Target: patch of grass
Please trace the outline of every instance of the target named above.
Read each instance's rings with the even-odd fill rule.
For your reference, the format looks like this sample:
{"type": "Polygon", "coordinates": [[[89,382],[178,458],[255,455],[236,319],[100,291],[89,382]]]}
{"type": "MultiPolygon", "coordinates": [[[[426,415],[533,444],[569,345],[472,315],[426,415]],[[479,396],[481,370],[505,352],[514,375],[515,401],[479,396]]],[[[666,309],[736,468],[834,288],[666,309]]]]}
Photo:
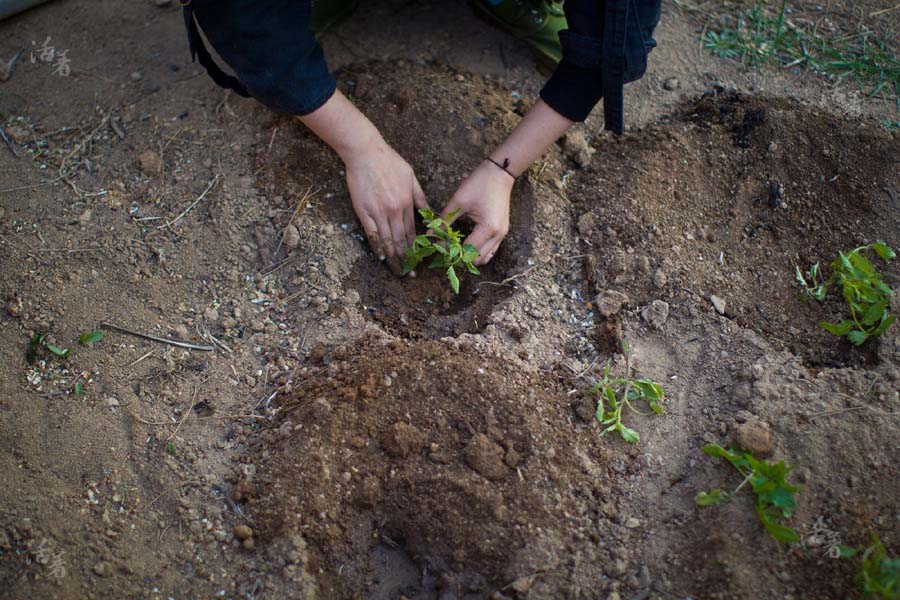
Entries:
{"type": "Polygon", "coordinates": [[[709,506],[728,502],[749,482],[756,497],[755,508],[759,519],[771,536],[778,541],[789,543],[797,542],[800,538],[796,531],[780,522],[789,518],[796,506],[795,494],[800,489],[789,484],[785,479],[792,468],[781,461],[773,465],[755,458],[752,453],[739,450],[735,448],[727,450],[716,444],[704,446],[703,451],[710,456],[722,458],[729,462],[744,478],[732,493],[717,489],[708,492],[700,491],[694,501],[701,506],[709,506]]]}
{"type": "Polygon", "coordinates": [[[841,557],[847,558],[857,556],[861,551],[860,570],[856,578],[860,586],[865,598],[873,600],[900,600],[900,557],[888,555],[887,551],[877,535],[873,533],[871,544],[863,550],[844,547],[839,548],[841,557]]]}
{"type": "MultiPolygon", "coordinates": [[[[604,369],[602,379],[589,389],[590,393],[597,398],[596,418],[604,427],[601,436],[611,432],[618,432],[625,441],[632,443],[638,442],[640,438],[638,433],[623,424],[622,419],[623,408],[627,407],[631,411],[645,416],[649,414],[637,410],[632,403],[642,399],[655,414],[662,414],[663,388],[658,384],[646,378],[632,379],[630,371],[630,359],[626,367],[626,377],[610,378],[611,361],[608,361],[604,369]]],[[[625,345],[626,356],[629,350],[625,345]]]]}
{"type": "Polygon", "coordinates": [[[872,32],[843,36],[827,37],[792,23],[787,17],[787,1],[782,0],[778,13],[772,13],[760,1],[752,8],[744,10],[734,15],[726,15],[726,20],[719,30],[707,31],[702,40],[704,48],[718,57],[740,59],[743,64],[754,68],[769,64],[786,66],[804,65],[834,81],[851,79],[871,97],[892,99],[900,112],[900,57],[891,46],[892,38],[879,38],[872,32]]]}
{"type": "Polygon", "coordinates": [[[850,310],[850,318],[834,323],[823,321],[818,324],[833,335],[844,336],[853,344],[859,346],[867,340],[884,332],[897,318],[888,311],[893,292],[865,255],[870,250],[886,261],[895,258],[896,253],[882,241],[848,251],[839,251],[839,256],[831,265],[832,275],[827,281],[823,278],[817,262],[805,274],[796,266],[796,277],[806,296],[821,302],[825,299],[830,286],[836,284],[840,286],[845,300],[850,310]]]}
{"type": "Polygon", "coordinates": [[[416,237],[412,246],[407,248],[402,274],[407,274],[427,258],[433,256],[428,268],[444,268],[454,293],[458,294],[460,285],[457,269],[464,269],[474,275],[480,275],[479,271],[472,263],[479,255],[478,250],[470,244],[462,244],[463,234],[449,224],[460,211],[454,211],[443,218],[428,208],[418,210],[429,232],[416,237]]]}

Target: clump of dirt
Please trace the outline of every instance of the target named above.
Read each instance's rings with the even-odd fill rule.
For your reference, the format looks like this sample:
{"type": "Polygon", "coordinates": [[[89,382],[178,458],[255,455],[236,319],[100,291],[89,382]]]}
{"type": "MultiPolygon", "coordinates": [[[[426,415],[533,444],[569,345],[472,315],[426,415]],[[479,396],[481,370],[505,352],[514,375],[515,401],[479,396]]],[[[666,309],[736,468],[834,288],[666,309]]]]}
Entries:
{"type": "MultiPolygon", "coordinates": [[[[268,543],[302,536],[308,545],[323,597],[429,597],[440,589],[484,598],[494,590],[551,590],[554,596],[576,597],[592,589],[609,565],[608,551],[596,541],[621,527],[612,518],[607,456],[598,436],[575,426],[568,398],[546,375],[474,350],[464,341],[368,341],[353,351],[339,350],[334,361],[283,405],[280,419],[263,435],[253,457],[256,473],[236,486],[268,543]],[[381,578],[385,571],[393,573],[393,584],[381,578]]],[[[616,465],[623,473],[636,467],[616,465]]]]}
{"type": "MultiPolygon", "coordinates": [[[[826,267],[840,251],[878,240],[897,246],[898,212],[900,138],[872,124],[807,109],[793,101],[746,97],[734,94],[712,93],[689,103],[668,120],[636,135],[607,140],[594,162],[593,173],[575,182],[573,198],[580,207],[579,232],[595,248],[588,262],[588,277],[597,290],[621,290],[638,302],[688,295],[701,296],[709,311],[716,310],[819,365],[862,365],[876,360],[877,341],[857,350],[816,326],[820,320],[840,321],[845,309],[838,289],[824,305],[803,301],[795,276],[795,265],[805,269],[817,262],[826,267]],[[710,299],[714,294],[720,301],[717,308],[710,299]]],[[[900,272],[896,263],[879,265],[894,283],[900,272]]]]}

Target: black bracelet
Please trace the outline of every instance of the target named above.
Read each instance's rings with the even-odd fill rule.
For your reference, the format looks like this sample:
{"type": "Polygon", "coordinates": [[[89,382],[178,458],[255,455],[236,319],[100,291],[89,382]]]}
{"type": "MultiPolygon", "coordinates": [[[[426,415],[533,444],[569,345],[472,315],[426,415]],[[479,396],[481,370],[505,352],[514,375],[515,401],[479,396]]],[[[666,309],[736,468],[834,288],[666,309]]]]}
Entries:
{"type": "Polygon", "coordinates": [[[517,176],[510,172],[508,168],[510,164],[510,158],[505,158],[502,164],[498,162],[491,157],[487,155],[486,159],[508,174],[511,177],[515,180],[517,179],[517,176]]]}

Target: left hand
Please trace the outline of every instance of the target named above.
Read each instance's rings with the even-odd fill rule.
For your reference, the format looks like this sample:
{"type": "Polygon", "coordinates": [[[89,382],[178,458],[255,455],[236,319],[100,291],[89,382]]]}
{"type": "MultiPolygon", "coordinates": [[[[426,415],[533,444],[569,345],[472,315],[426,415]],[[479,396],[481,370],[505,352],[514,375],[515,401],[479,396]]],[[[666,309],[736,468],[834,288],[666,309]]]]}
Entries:
{"type": "Polygon", "coordinates": [[[463,181],[443,211],[444,217],[455,210],[460,209],[458,216],[467,215],[477,226],[464,242],[475,246],[481,255],[472,263],[479,266],[489,263],[509,229],[510,196],[514,182],[514,178],[497,166],[485,160],[463,181]]]}

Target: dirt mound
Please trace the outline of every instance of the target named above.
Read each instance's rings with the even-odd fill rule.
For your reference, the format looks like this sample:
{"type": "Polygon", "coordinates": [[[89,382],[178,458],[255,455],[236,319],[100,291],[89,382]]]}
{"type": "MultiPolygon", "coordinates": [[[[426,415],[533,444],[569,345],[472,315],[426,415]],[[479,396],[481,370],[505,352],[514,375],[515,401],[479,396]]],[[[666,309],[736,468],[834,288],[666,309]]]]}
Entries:
{"type": "Polygon", "coordinates": [[[440,589],[483,597],[498,589],[552,593],[571,598],[590,589],[610,561],[596,540],[621,526],[603,516],[610,516],[607,456],[595,432],[580,432],[567,398],[543,375],[480,353],[463,343],[369,341],[359,350],[335,360],[284,407],[281,418],[263,437],[254,460],[256,474],[236,485],[269,544],[302,536],[310,548],[310,562],[322,573],[317,579],[323,597],[429,597],[440,589]]]}
{"type": "MultiPolygon", "coordinates": [[[[275,126],[290,130],[292,139],[257,155],[257,166],[288,219],[293,213],[293,204],[308,189],[317,189],[326,200],[316,205],[329,221],[341,224],[338,231],[350,234],[359,244],[358,257],[353,260],[343,286],[359,294],[367,316],[395,334],[416,338],[434,338],[482,331],[493,308],[510,294],[510,287],[500,284],[508,277],[527,268],[533,239],[534,194],[530,180],[522,177],[514,192],[515,207],[511,215],[510,232],[494,259],[476,280],[465,275],[459,296],[453,295],[442,273],[423,271],[417,281],[400,280],[390,275],[386,267],[373,259],[359,227],[344,185],[342,166],[339,158],[311,134],[288,121],[279,121],[275,126]]],[[[336,76],[342,89],[378,127],[385,139],[412,165],[432,207],[441,209],[467,174],[483,160],[484,155],[514,127],[524,106],[506,89],[487,78],[457,71],[442,64],[419,64],[402,61],[360,63],[341,70],[336,76]],[[422,93],[410,94],[411,80],[422,93]]]]}
{"type": "MultiPolygon", "coordinates": [[[[899,245],[900,138],[874,125],[804,108],[796,102],[713,93],[686,105],[667,121],[623,139],[604,139],[591,173],[575,182],[572,198],[580,205],[579,232],[595,249],[588,264],[588,277],[598,290],[622,290],[639,303],[687,294],[702,298],[709,311],[715,310],[709,298],[713,295],[724,300],[724,314],[765,335],[770,341],[804,356],[812,364],[836,365],[872,363],[878,343],[854,350],[817,326],[819,320],[840,320],[844,307],[839,293],[824,305],[801,302],[794,267],[830,263],[840,250],[880,240],[899,245]]],[[[894,280],[900,272],[896,263],[883,268],[894,280]]]]}

